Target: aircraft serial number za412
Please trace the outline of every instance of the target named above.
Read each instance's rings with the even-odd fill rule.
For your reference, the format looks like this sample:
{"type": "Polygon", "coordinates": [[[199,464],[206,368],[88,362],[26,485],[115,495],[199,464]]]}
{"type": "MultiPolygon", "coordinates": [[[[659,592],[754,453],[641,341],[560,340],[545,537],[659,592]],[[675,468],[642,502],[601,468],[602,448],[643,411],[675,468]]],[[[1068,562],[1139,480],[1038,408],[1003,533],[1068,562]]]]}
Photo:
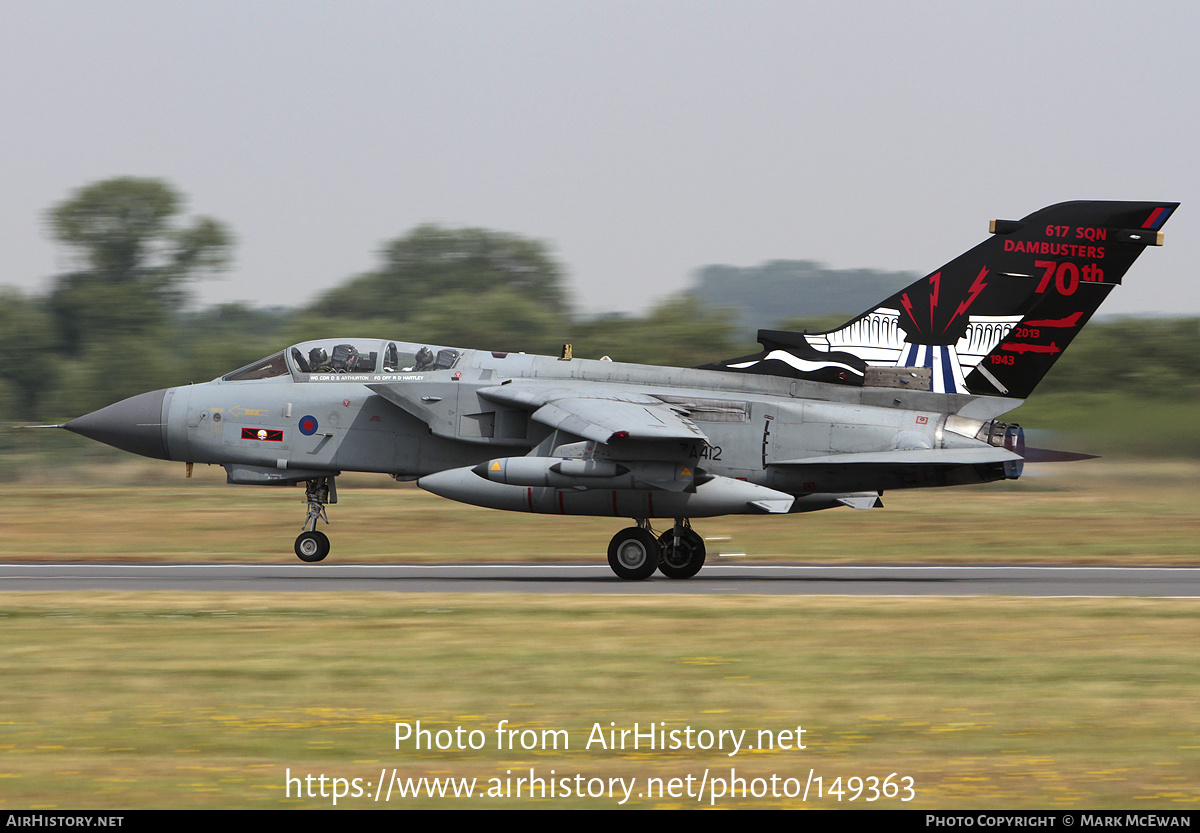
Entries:
{"type": "Polygon", "coordinates": [[[147,457],[224,466],[230,484],[306,486],[307,518],[294,550],[304,561],[321,561],[330,550],[329,538],[316,527],[336,498],[335,478],[344,471],[383,472],[455,501],[513,511],[632,519],[608,545],[608,564],[621,579],[689,578],[704,566],[705,546],[690,519],[728,514],[783,514],[841,507],[872,509],[886,490],[978,483],[1017,478],[1028,461],[1079,459],[1085,456],[1026,448],[1021,427],[997,419],[1023,402],[1147,246],[1162,245],[1162,227],[1178,203],[1081,201],[1052,205],[1017,221],[993,221],[988,239],[836,329],[815,335],[761,329],[759,353],[685,370],[563,357],[527,355],[364,338],[331,338],[297,344],[210,382],[144,393],[57,426],[147,457]],[[651,530],[654,518],[674,521],[661,535],[651,530]]]}

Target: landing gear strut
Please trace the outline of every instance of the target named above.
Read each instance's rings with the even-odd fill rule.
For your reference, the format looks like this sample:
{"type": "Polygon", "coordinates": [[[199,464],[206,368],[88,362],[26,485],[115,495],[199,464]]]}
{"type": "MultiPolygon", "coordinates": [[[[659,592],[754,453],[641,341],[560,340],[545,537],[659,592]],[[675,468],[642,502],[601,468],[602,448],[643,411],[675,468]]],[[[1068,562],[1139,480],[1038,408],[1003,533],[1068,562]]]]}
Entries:
{"type": "Polygon", "coordinates": [[[622,530],[613,537],[608,549],[609,566],[618,577],[628,580],[643,580],[650,577],[657,568],[666,578],[685,579],[694,576],[703,566],[706,553],[703,539],[692,530],[688,519],[676,519],[674,528],[660,536],[656,536],[647,519],[639,519],[636,526],[622,530]]]}
{"type": "Polygon", "coordinates": [[[664,576],[674,579],[686,579],[696,575],[705,563],[706,550],[703,538],[691,529],[688,519],[676,519],[675,527],[658,538],[658,542],[662,552],[658,568],[664,576]]]}
{"type": "Polygon", "coordinates": [[[297,537],[294,549],[296,554],[302,561],[313,563],[323,560],[330,552],[330,543],[328,537],[322,532],[315,530],[318,520],[329,523],[326,513],[325,505],[337,502],[334,476],[306,480],[306,495],[307,515],[304,526],[308,529],[297,537]]]}

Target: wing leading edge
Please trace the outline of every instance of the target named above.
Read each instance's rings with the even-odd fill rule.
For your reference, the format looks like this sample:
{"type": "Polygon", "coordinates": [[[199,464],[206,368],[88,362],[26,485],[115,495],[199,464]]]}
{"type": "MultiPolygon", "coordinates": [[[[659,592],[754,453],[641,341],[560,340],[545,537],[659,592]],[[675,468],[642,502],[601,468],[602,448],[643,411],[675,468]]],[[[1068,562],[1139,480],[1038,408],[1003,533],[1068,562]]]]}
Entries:
{"type": "Polygon", "coordinates": [[[586,393],[568,388],[508,384],[483,388],[478,391],[479,396],[495,403],[532,410],[532,419],[546,425],[596,442],[605,443],[624,440],[646,441],[667,440],[709,441],[707,437],[695,424],[669,405],[651,396],[625,391],[591,392],[586,393]]]}

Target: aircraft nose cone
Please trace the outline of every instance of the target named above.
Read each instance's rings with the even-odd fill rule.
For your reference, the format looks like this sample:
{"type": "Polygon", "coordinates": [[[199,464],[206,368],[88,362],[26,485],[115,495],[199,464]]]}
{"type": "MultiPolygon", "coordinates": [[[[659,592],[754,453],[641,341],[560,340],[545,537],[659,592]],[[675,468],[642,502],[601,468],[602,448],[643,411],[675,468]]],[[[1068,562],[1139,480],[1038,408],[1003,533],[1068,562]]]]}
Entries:
{"type": "Polygon", "coordinates": [[[94,440],[144,456],[162,459],[170,459],[166,450],[164,404],[168,388],[134,396],[78,418],[63,425],[65,429],[94,440]]]}

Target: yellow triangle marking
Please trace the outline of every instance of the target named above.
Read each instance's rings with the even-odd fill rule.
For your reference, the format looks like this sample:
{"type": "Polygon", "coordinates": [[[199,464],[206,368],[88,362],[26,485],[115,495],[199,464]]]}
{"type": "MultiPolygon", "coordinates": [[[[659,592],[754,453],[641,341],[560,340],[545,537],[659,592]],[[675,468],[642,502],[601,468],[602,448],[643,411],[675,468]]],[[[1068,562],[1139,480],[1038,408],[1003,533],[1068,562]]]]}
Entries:
{"type": "Polygon", "coordinates": [[[490,467],[489,471],[500,471],[501,467],[499,461],[493,461],[490,467]]]}

